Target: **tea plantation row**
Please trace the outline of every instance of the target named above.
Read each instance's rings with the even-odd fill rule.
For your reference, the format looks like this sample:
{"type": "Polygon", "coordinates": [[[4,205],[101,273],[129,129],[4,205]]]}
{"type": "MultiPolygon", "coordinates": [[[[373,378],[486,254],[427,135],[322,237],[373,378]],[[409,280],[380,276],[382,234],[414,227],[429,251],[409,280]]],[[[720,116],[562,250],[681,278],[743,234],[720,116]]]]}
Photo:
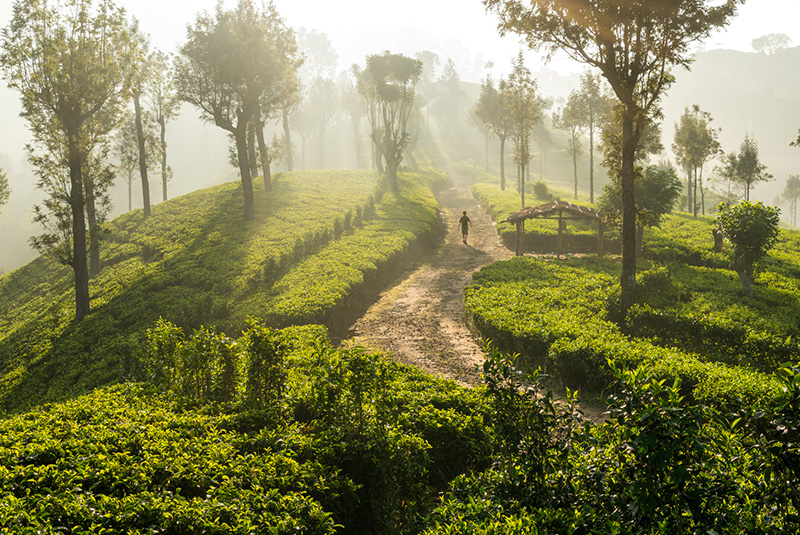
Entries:
{"type": "MultiPolygon", "coordinates": [[[[572,387],[586,387],[599,392],[611,382],[610,361],[644,368],[657,377],[682,379],[683,392],[698,401],[723,406],[747,406],[769,404],[778,391],[773,372],[784,363],[800,361],[800,237],[796,231],[781,231],[781,237],[758,273],[754,300],[743,296],[737,274],[729,268],[733,249],[728,243],[721,253],[712,252],[711,220],[682,214],[667,216],[661,227],[645,230],[643,256],[638,263],[638,303],[629,313],[624,334],[614,320],[618,297],[619,266],[614,260],[601,260],[591,256],[562,262],[520,258],[485,268],[474,276],[474,284],[465,293],[467,311],[480,335],[492,341],[504,350],[518,353],[530,364],[540,365],[572,387]]],[[[473,191],[491,212],[503,216],[511,199],[519,196],[486,184],[476,184],[473,191]]],[[[533,225],[533,234],[542,230],[533,225]]]]}
{"type": "Polygon", "coordinates": [[[44,256],[0,279],[0,400],[7,409],[16,409],[89,391],[94,387],[138,376],[137,354],[146,332],[160,316],[188,330],[209,325],[231,334],[241,332],[249,315],[265,318],[273,325],[327,322],[341,316],[349,300],[357,300],[360,293],[373,291],[381,276],[390,276],[409,251],[432,238],[439,215],[430,189],[447,181],[444,172],[430,169],[421,174],[401,176],[401,194],[378,194],[378,174],[368,171],[340,171],[302,172],[277,176],[272,193],[256,188],[256,221],[243,222],[240,187],[236,182],[200,191],[154,206],[152,218],[144,219],[140,211],[130,212],[107,224],[101,252],[103,271],[90,282],[93,313],[77,326],[71,321],[74,304],[71,270],[44,256]]]}

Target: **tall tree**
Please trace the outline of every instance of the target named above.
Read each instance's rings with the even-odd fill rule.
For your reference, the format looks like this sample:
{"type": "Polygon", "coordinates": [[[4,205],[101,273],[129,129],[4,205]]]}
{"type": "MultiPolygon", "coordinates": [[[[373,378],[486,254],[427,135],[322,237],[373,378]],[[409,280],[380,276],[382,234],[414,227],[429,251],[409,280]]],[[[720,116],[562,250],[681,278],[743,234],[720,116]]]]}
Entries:
{"type": "Polygon", "coordinates": [[[781,195],[782,199],[789,204],[791,221],[791,224],[796,226],[797,216],[797,211],[798,199],[800,199],[800,175],[791,175],[788,179],[784,190],[781,195]]]}
{"type": "Polygon", "coordinates": [[[672,149],[676,156],[678,164],[687,172],[687,195],[689,211],[698,216],[698,204],[705,215],[704,199],[703,170],[706,163],[718,155],[720,151],[720,144],[718,140],[719,129],[711,128],[710,124],[712,120],[709,113],[702,110],[695,104],[691,109],[687,107],[680,119],[675,125],[675,134],[672,149]],[[700,203],[697,202],[698,186],[700,191],[700,203]]]}
{"type": "Polygon", "coordinates": [[[456,129],[461,119],[461,114],[466,96],[461,86],[460,76],[453,60],[448,58],[442,72],[435,84],[435,98],[429,105],[431,111],[434,115],[443,135],[451,135],[456,129]]]}
{"type": "Polygon", "coordinates": [[[217,4],[213,16],[205,12],[198,15],[194,25],[187,28],[187,42],[182,45],[176,63],[176,81],[180,98],[198,108],[202,118],[229,132],[233,138],[244,196],[244,218],[251,221],[254,217],[252,176],[248,162],[247,128],[257,115],[262,97],[283,80],[277,74],[280,67],[270,43],[265,20],[274,10],[272,3],[266,11],[259,11],[251,0],[240,0],[235,9],[225,10],[221,3],[217,4]]]}
{"type": "Polygon", "coordinates": [[[635,301],[636,259],[636,220],[634,191],[635,173],[635,152],[648,118],[659,115],[659,103],[663,94],[675,79],[670,71],[674,65],[688,66],[692,58],[690,52],[692,44],[706,38],[715,30],[724,26],[735,15],[737,6],[742,0],[726,0],[722,3],[709,0],[671,0],[664,2],[631,2],[616,0],[574,0],[567,2],[548,0],[533,0],[523,3],[518,0],[482,0],[485,7],[499,14],[501,35],[511,31],[520,34],[531,48],[545,50],[549,58],[558,50],[564,51],[572,58],[599,70],[606,79],[622,105],[621,184],[623,208],[622,239],[621,313],[623,319],[635,301]]]}
{"type": "Polygon", "coordinates": [[[755,183],[770,181],[774,176],[766,172],[766,165],[760,161],[757,141],[747,134],[739,149],[736,159],[735,170],[735,179],[743,186],[744,192],[744,200],[750,202],[750,191],[755,183]]]}
{"type": "Polygon", "coordinates": [[[7,203],[10,197],[11,190],[8,179],[4,171],[0,168],[0,208],[7,203]]]}
{"type": "Polygon", "coordinates": [[[355,164],[354,168],[361,168],[363,164],[362,160],[361,137],[360,126],[361,120],[365,113],[365,108],[359,96],[352,77],[354,74],[352,70],[342,72],[340,77],[341,97],[342,108],[349,119],[352,128],[355,164]]]}
{"type": "Polygon", "coordinates": [[[530,141],[535,127],[541,120],[542,100],[538,93],[538,86],[529,69],[525,66],[522,51],[512,61],[512,71],[508,77],[504,96],[511,125],[511,134],[514,145],[514,161],[517,166],[517,184],[521,197],[521,206],[525,207],[525,179],[531,157],[530,150],[530,141]]]}
{"type": "Polygon", "coordinates": [[[175,91],[174,78],[174,72],[170,55],[156,49],[151,54],[149,61],[151,68],[147,89],[146,98],[149,111],[159,128],[159,140],[158,151],[162,184],[162,200],[166,201],[168,197],[168,182],[171,177],[172,171],[168,165],[166,135],[166,125],[178,115],[180,102],[175,91]]]}
{"type": "Polygon", "coordinates": [[[599,75],[594,75],[586,70],[581,76],[581,82],[578,97],[575,103],[576,112],[582,120],[582,126],[588,131],[589,143],[589,186],[590,202],[594,204],[594,173],[595,169],[594,156],[594,148],[596,135],[602,125],[607,119],[613,108],[613,98],[603,86],[602,79],[599,75]]]}
{"type": "Polygon", "coordinates": [[[489,141],[491,136],[495,134],[493,127],[494,114],[497,112],[499,94],[490,75],[486,75],[488,76],[482,81],[479,98],[471,110],[471,117],[474,123],[485,137],[485,170],[489,172],[489,141]]]}
{"type": "Polygon", "coordinates": [[[142,99],[146,90],[152,70],[149,60],[149,39],[138,29],[138,23],[134,20],[131,35],[129,61],[126,65],[126,72],[128,79],[129,96],[134,106],[134,115],[136,131],[136,140],[138,151],[139,173],[141,179],[143,204],[143,214],[145,218],[151,216],[150,189],[148,171],[148,157],[147,150],[144,111],[142,105],[142,99]]]}
{"type": "Polygon", "coordinates": [[[572,91],[564,107],[558,111],[553,116],[553,123],[556,127],[564,130],[569,134],[568,143],[568,151],[571,156],[573,164],[574,192],[574,197],[577,201],[578,195],[578,180],[577,163],[578,159],[582,153],[581,146],[580,136],[583,124],[584,124],[581,107],[581,94],[576,91],[572,91]]]}
{"type": "Polygon", "coordinates": [[[14,5],[10,25],[3,31],[3,50],[0,60],[10,86],[20,91],[23,111],[35,139],[42,140],[47,148],[53,151],[51,160],[62,163],[70,178],[66,187],[69,218],[69,263],[73,268],[75,287],[75,318],[78,322],[90,313],[89,276],[87,257],[86,207],[84,165],[89,155],[91,139],[107,136],[108,131],[96,130],[93,136],[88,130],[91,125],[111,128],[118,103],[118,97],[126,90],[122,67],[127,61],[129,28],[123,11],[108,0],[96,3],[91,0],[71,0],[61,3],[50,3],[45,0],[17,0],[14,5]],[[98,120],[101,114],[108,120],[98,120]]]}
{"type": "Polygon", "coordinates": [[[380,155],[386,162],[385,177],[392,191],[398,192],[397,170],[402,160],[404,150],[409,141],[407,130],[409,119],[413,109],[415,85],[422,71],[422,63],[418,60],[412,59],[400,54],[392,54],[388,52],[369,56],[359,90],[366,99],[373,101],[374,109],[368,115],[372,129],[372,139],[380,155]]]}
{"type": "Polygon", "coordinates": [[[313,121],[319,140],[319,167],[324,169],[325,151],[325,137],[328,127],[334,119],[336,114],[339,110],[339,97],[337,93],[336,85],[330,78],[316,77],[309,88],[308,97],[306,104],[309,114],[313,121]]]}

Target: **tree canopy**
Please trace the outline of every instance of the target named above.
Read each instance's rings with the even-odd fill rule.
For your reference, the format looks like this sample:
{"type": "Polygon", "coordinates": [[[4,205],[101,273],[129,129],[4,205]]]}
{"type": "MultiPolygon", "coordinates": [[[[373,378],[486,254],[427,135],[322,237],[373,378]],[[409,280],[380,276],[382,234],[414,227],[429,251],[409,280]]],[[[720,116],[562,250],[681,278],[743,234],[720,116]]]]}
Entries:
{"type": "Polygon", "coordinates": [[[671,0],[667,2],[633,2],[617,0],[574,0],[567,2],[548,0],[533,0],[524,3],[517,0],[483,0],[483,6],[499,15],[499,33],[517,32],[531,49],[543,50],[549,59],[556,51],[563,51],[572,58],[598,70],[606,79],[622,105],[621,182],[623,209],[622,241],[621,310],[623,319],[635,299],[636,249],[635,206],[634,193],[636,150],[648,121],[660,114],[659,101],[674,79],[670,69],[674,66],[688,66],[692,60],[691,46],[725,25],[735,15],[737,7],[744,0],[727,0],[721,3],[704,0],[671,0]]]}
{"type": "Polygon", "coordinates": [[[779,232],[780,209],[764,205],[760,200],[754,203],[745,201],[731,206],[721,203],[714,222],[724,235],[734,246],[733,267],[739,275],[746,296],[753,297],[752,283],[754,270],[758,261],[762,259],[777,240],[779,232]]]}
{"type": "Polygon", "coordinates": [[[41,179],[49,176],[47,192],[50,196],[43,205],[43,221],[50,220],[59,229],[43,237],[45,244],[58,245],[68,254],[62,259],[73,267],[75,286],[75,319],[80,320],[90,312],[88,283],[89,273],[87,258],[87,217],[91,233],[95,214],[93,176],[88,166],[94,150],[100,150],[115,122],[120,97],[127,89],[124,67],[130,61],[130,27],[123,11],[110,1],[72,0],[62,3],[51,3],[44,0],[15,1],[10,25],[4,30],[0,63],[4,69],[9,86],[20,92],[23,116],[29,124],[35,145],[41,152],[37,160],[41,179]]]}

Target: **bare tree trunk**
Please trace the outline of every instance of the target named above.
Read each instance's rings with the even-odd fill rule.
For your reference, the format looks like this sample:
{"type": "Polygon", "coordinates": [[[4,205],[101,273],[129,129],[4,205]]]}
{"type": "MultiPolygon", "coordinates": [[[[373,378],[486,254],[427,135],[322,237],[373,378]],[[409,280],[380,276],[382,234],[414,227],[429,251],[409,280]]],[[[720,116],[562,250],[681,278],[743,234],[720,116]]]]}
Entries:
{"type": "Polygon", "coordinates": [[[698,190],[698,180],[697,167],[694,167],[693,174],[693,199],[692,212],[695,218],[698,214],[697,192],[698,190]]]}
{"type": "Polygon", "coordinates": [[[254,219],[254,202],[252,180],[248,159],[247,128],[248,122],[240,114],[238,126],[233,132],[236,144],[241,180],[243,189],[244,205],[244,220],[249,221],[254,219]]]}
{"type": "Polygon", "coordinates": [[[90,301],[88,285],[89,278],[86,254],[86,227],[84,215],[84,203],[82,182],[81,155],[77,145],[76,134],[70,134],[68,142],[68,163],[70,171],[70,205],[72,217],[72,229],[73,251],[72,266],[74,275],[75,291],[75,321],[79,322],[90,313],[90,301]]]}
{"type": "Polygon", "coordinates": [[[159,119],[160,129],[161,159],[162,192],[162,201],[166,201],[168,198],[168,193],[167,183],[169,178],[167,174],[167,157],[165,135],[165,129],[166,121],[163,117],[159,119]]]}
{"type": "Polygon", "coordinates": [[[501,191],[505,191],[505,185],[506,187],[505,178],[505,162],[504,153],[506,137],[504,136],[500,138],[500,169],[501,187],[501,191]]]}
{"type": "Polygon", "coordinates": [[[135,124],[136,128],[139,157],[139,167],[142,184],[143,204],[143,212],[145,219],[151,215],[150,194],[148,177],[146,148],[142,120],[142,114],[140,102],[140,96],[137,92],[133,97],[135,112],[135,124]]]}
{"type": "Polygon", "coordinates": [[[289,110],[288,106],[283,108],[283,127],[286,146],[285,148],[286,156],[287,168],[287,172],[293,172],[293,155],[289,123],[289,110]]]}
{"type": "Polygon", "coordinates": [[[576,138],[574,130],[572,134],[573,148],[572,152],[573,160],[574,182],[574,199],[577,200],[578,198],[578,184],[577,161],[577,156],[575,148],[576,138]]]}
{"type": "Polygon", "coordinates": [[[636,143],[634,131],[635,111],[632,104],[626,104],[623,116],[622,163],[621,181],[623,217],[622,224],[622,264],[620,301],[621,307],[621,320],[623,323],[628,312],[635,302],[636,266],[636,210],[634,190],[635,176],[635,155],[636,143]]]}
{"type": "Polygon", "coordinates": [[[355,168],[359,170],[362,166],[362,160],[361,141],[358,121],[354,119],[352,122],[353,129],[355,153],[356,164],[355,168]]]}
{"type": "Polygon", "coordinates": [[[268,192],[272,191],[270,160],[267,147],[265,142],[263,130],[264,124],[260,124],[256,126],[256,136],[259,149],[264,187],[264,191],[268,192]]]}
{"type": "Polygon", "coordinates": [[[96,209],[94,191],[94,185],[91,177],[83,175],[84,193],[84,200],[86,216],[88,227],[89,249],[89,275],[94,276],[100,274],[100,243],[97,222],[96,209]]]}

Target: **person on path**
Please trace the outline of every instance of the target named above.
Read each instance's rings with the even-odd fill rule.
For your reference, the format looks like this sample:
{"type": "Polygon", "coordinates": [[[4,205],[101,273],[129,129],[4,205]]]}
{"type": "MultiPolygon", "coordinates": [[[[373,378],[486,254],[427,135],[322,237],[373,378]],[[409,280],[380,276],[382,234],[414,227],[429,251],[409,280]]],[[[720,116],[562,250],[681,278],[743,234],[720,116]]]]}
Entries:
{"type": "Polygon", "coordinates": [[[469,229],[472,225],[470,218],[467,215],[466,211],[464,211],[462,216],[459,221],[462,237],[463,244],[467,244],[467,240],[469,229]]]}

